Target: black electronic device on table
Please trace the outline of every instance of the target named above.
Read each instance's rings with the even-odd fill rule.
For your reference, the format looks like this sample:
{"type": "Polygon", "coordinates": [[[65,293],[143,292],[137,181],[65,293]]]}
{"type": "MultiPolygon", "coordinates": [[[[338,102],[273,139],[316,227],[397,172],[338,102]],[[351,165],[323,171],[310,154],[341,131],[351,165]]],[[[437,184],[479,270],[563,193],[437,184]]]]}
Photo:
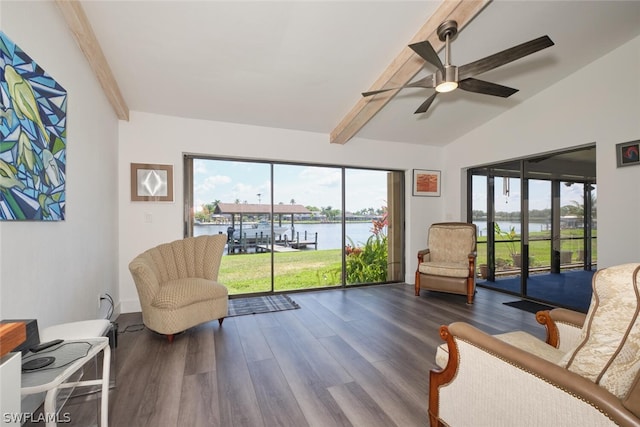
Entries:
{"type": "Polygon", "coordinates": [[[27,361],[22,364],[22,370],[26,372],[40,369],[50,365],[55,361],[55,357],[41,357],[33,359],[27,361]]]}
{"type": "Polygon", "coordinates": [[[50,341],[42,343],[41,343],[29,349],[31,352],[36,353],[44,350],[54,346],[63,342],[63,340],[61,339],[57,339],[50,341]]]}
{"type": "MultiPolygon", "coordinates": [[[[27,360],[23,360],[22,367],[22,372],[28,372],[37,370],[48,366],[54,363],[56,359],[51,356],[36,357],[30,356],[27,360]]],[[[30,348],[29,351],[35,354],[44,350],[52,348],[55,346],[64,342],[64,340],[60,339],[56,339],[50,341],[44,342],[30,348]]]]}

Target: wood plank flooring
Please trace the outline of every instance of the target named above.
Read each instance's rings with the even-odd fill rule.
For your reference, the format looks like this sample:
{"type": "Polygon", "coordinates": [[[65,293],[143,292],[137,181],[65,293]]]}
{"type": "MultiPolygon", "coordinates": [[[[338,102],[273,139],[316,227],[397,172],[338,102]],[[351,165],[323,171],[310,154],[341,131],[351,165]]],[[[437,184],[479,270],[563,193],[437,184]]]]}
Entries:
{"type": "MultiPolygon", "coordinates": [[[[521,329],[543,338],[544,331],[532,314],[501,304],[518,298],[479,288],[474,306],[465,304],[466,297],[423,291],[420,297],[413,296],[413,285],[395,284],[368,287],[289,294],[302,308],[289,311],[227,318],[221,327],[214,321],[193,328],[177,336],[173,344],[146,329],[134,331],[141,320],[139,313],[121,315],[118,320],[120,331],[134,330],[120,334],[115,356],[116,387],[110,391],[110,425],[115,427],[146,426],[161,427],[186,426],[323,426],[428,426],[427,407],[428,371],[434,367],[435,348],[442,343],[438,335],[438,326],[456,321],[466,321],[491,334],[521,329]]],[[[70,413],[71,425],[84,426],[95,424],[96,403],[72,398],[62,410],[70,413]]]]}

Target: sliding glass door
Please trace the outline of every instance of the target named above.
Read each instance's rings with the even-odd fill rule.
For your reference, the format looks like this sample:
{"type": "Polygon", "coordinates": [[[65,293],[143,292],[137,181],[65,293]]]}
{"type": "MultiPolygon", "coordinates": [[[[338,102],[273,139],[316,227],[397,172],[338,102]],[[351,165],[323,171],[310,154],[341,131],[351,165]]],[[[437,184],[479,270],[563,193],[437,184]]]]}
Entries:
{"type": "Polygon", "coordinates": [[[597,257],[597,231],[595,165],[595,148],[588,148],[476,168],[469,170],[469,218],[478,226],[478,284],[518,295],[569,307],[582,309],[590,301],[590,279],[597,257]]]}
{"type": "Polygon", "coordinates": [[[228,238],[219,279],[229,288],[230,294],[256,294],[391,282],[404,280],[404,172],[316,165],[217,159],[200,156],[185,156],[185,236],[220,233],[226,234],[228,238]]]}

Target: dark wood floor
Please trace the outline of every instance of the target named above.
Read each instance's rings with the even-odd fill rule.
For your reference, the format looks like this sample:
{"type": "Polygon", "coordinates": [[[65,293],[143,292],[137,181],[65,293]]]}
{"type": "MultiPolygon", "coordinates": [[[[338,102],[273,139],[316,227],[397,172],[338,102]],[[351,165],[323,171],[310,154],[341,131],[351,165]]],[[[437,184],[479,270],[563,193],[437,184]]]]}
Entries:
{"type": "MultiPolygon", "coordinates": [[[[492,334],[521,329],[543,338],[545,330],[535,322],[534,315],[502,304],[517,298],[479,288],[474,306],[466,305],[464,296],[423,292],[420,297],[413,296],[413,286],[396,284],[370,287],[291,294],[301,309],[272,313],[226,318],[221,328],[216,321],[201,325],[177,336],[173,344],[146,329],[135,331],[141,320],[140,314],[124,314],[118,318],[120,333],[115,362],[116,387],[110,393],[110,426],[296,426],[424,426],[428,424],[427,409],[428,371],[435,367],[434,358],[436,348],[441,342],[438,336],[438,326],[456,321],[466,321],[492,334]]],[[[62,411],[70,413],[71,425],[86,426],[96,423],[96,402],[71,399],[62,411]]]]}

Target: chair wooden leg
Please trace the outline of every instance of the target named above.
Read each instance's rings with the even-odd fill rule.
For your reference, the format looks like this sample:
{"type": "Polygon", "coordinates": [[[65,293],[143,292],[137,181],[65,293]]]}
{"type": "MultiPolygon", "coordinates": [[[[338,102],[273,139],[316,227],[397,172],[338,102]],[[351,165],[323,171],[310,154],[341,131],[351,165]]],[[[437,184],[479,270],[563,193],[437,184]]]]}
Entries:
{"type": "Polygon", "coordinates": [[[474,291],[473,287],[474,283],[474,278],[468,278],[467,281],[467,304],[473,304],[474,295],[474,291]]]}
{"type": "Polygon", "coordinates": [[[419,271],[416,271],[415,278],[415,296],[419,296],[420,294],[420,275],[419,271]]]}
{"type": "Polygon", "coordinates": [[[169,343],[173,343],[174,339],[174,334],[169,334],[168,333],[167,338],[169,342],[169,343]]]}
{"type": "Polygon", "coordinates": [[[224,318],[225,317],[218,319],[219,325],[221,326],[223,322],[224,318]]]}

